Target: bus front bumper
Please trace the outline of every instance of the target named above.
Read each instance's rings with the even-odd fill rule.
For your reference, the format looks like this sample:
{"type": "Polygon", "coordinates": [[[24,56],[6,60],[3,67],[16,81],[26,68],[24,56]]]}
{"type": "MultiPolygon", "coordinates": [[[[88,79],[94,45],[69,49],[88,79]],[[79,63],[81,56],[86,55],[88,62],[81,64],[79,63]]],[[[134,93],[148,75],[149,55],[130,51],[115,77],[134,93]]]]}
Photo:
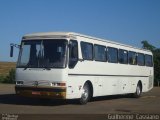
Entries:
{"type": "Polygon", "coordinates": [[[36,87],[32,86],[34,87],[28,86],[15,86],[15,88],[16,94],[21,96],[28,97],[44,98],[57,99],[66,99],[66,88],[64,87],[36,87]]]}

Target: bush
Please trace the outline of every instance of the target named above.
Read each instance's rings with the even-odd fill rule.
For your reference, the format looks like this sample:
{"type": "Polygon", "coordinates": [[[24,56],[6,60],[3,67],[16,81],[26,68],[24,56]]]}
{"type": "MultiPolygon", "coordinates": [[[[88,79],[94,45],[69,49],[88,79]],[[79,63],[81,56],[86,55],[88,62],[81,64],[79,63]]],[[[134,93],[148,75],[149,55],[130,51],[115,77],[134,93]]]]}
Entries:
{"type": "Polygon", "coordinates": [[[8,75],[4,77],[5,76],[0,76],[0,82],[3,83],[15,83],[15,69],[12,69],[10,70],[8,75]]]}
{"type": "Polygon", "coordinates": [[[3,83],[4,81],[5,76],[4,78],[4,76],[0,76],[0,83],[3,83]]]}

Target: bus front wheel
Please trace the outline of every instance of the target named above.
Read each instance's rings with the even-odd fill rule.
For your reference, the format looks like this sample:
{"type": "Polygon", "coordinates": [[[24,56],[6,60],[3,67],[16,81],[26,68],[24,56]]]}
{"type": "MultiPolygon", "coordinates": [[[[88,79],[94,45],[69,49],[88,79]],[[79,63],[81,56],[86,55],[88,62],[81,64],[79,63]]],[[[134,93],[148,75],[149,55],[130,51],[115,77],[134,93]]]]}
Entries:
{"type": "Polygon", "coordinates": [[[86,104],[89,100],[91,96],[91,94],[90,87],[88,83],[85,83],[82,90],[81,98],[79,99],[79,103],[82,104],[86,104]]]}

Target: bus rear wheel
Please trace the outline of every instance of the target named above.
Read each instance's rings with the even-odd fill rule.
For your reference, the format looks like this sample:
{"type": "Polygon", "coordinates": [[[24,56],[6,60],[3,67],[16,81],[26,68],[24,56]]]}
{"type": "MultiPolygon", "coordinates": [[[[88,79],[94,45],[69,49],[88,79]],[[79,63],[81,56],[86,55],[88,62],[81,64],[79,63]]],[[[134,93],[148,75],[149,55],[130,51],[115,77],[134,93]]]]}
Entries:
{"type": "Polygon", "coordinates": [[[79,103],[82,104],[87,104],[88,100],[89,101],[91,97],[91,92],[90,87],[88,83],[85,83],[82,90],[81,98],[79,99],[79,103]]]}
{"type": "Polygon", "coordinates": [[[139,98],[141,96],[142,92],[142,88],[139,82],[136,88],[136,92],[132,95],[136,98],[139,98]]]}

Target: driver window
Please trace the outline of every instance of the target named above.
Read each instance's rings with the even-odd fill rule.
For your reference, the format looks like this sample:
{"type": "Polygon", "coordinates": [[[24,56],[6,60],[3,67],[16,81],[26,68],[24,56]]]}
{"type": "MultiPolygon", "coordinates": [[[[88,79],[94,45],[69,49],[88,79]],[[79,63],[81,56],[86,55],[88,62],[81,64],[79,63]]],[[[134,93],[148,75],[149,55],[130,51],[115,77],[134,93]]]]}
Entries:
{"type": "Polygon", "coordinates": [[[69,54],[69,68],[74,68],[78,61],[78,42],[76,40],[72,40],[70,41],[69,54]]]}

